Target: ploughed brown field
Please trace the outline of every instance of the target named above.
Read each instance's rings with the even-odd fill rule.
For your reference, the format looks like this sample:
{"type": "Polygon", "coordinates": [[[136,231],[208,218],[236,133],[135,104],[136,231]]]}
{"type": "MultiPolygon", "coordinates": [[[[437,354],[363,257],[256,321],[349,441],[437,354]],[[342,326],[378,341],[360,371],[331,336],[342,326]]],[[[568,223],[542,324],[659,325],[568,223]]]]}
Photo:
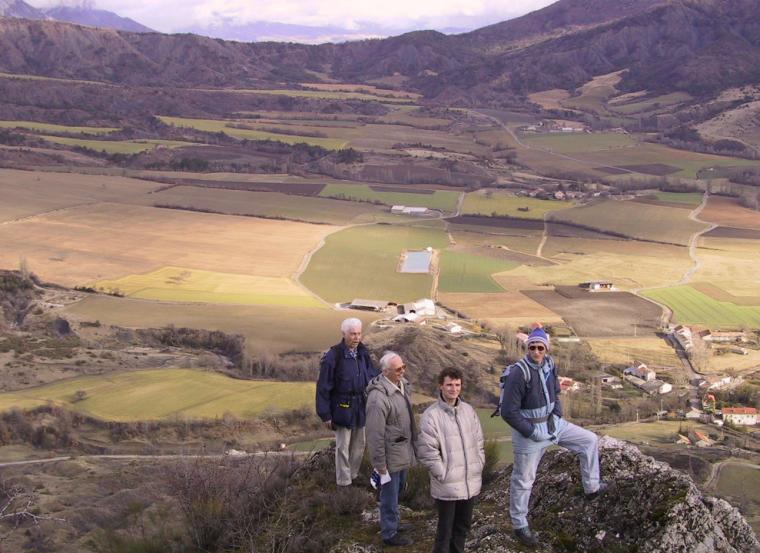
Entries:
{"type": "Polygon", "coordinates": [[[542,231],[544,226],[543,221],[539,220],[524,219],[508,217],[494,217],[474,215],[462,215],[454,218],[448,219],[449,222],[458,225],[466,225],[486,227],[496,227],[500,229],[537,230],[542,231]]]}
{"type": "Polygon", "coordinates": [[[723,197],[711,196],[705,208],[700,214],[701,220],[727,227],[746,228],[760,230],[760,212],[741,206],[736,199],[723,197]]]}
{"type": "Polygon", "coordinates": [[[591,229],[564,223],[552,222],[546,222],[548,235],[552,237],[571,238],[578,238],[602,240],[606,240],[621,241],[620,237],[598,231],[591,229]]]}
{"type": "Polygon", "coordinates": [[[760,240],[760,230],[753,229],[739,228],[720,226],[702,235],[704,238],[724,238],[737,239],[760,240]]]}
{"type": "Polygon", "coordinates": [[[603,337],[655,335],[663,311],[659,306],[627,292],[586,292],[578,287],[562,286],[552,290],[530,290],[522,291],[525,295],[561,316],[579,337],[603,337]]]}
{"type": "Polygon", "coordinates": [[[724,302],[729,302],[741,306],[760,306],[760,296],[741,296],[732,294],[711,283],[705,282],[697,282],[691,284],[691,287],[716,300],[724,302]]]}
{"type": "Polygon", "coordinates": [[[317,196],[325,186],[325,183],[321,183],[299,182],[295,183],[269,182],[229,181],[217,181],[201,179],[172,179],[173,183],[178,186],[183,185],[207,188],[215,188],[231,190],[268,192],[276,192],[299,195],[313,196],[317,196]]]}

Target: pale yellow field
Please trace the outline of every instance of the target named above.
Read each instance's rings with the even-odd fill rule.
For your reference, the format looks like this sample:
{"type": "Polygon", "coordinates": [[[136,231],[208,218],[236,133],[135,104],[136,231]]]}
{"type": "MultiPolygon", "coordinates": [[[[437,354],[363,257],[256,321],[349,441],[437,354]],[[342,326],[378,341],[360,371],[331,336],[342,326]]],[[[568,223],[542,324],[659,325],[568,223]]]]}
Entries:
{"type": "Polygon", "coordinates": [[[46,280],[72,286],[139,273],[145,273],[167,265],[222,272],[270,277],[291,277],[298,269],[304,256],[336,227],[285,221],[238,217],[107,203],[77,207],[0,226],[0,268],[17,267],[20,256],[26,258],[30,269],[46,280]]]}
{"type": "Polygon", "coordinates": [[[760,296],[760,248],[757,241],[751,240],[715,238],[701,238],[697,254],[701,266],[693,276],[692,281],[707,281],[736,296],[760,296]]]}
{"type": "MultiPolygon", "coordinates": [[[[652,253],[626,254],[624,246],[618,251],[586,251],[575,249],[555,253],[550,259],[558,262],[557,265],[541,267],[520,266],[507,274],[495,275],[497,282],[508,290],[512,290],[526,281],[535,285],[572,285],[591,280],[611,280],[618,289],[626,290],[670,284],[677,282],[690,265],[685,248],[670,247],[671,255],[663,257],[659,248],[652,248],[652,253]]],[[[621,242],[609,241],[611,250],[621,242]]]]}
{"type": "Polygon", "coordinates": [[[534,93],[528,95],[529,100],[545,109],[563,109],[562,101],[567,99],[570,97],[570,93],[563,89],[553,89],[534,93]]]}
{"type": "Polygon", "coordinates": [[[504,293],[443,293],[439,295],[439,300],[442,304],[460,311],[469,317],[478,320],[483,320],[496,327],[510,325],[514,327],[528,325],[536,320],[545,323],[557,323],[562,322],[561,317],[547,308],[524,295],[518,292],[506,292],[504,293]]]}
{"type": "Polygon", "coordinates": [[[611,339],[595,338],[586,340],[590,347],[603,363],[619,364],[630,363],[637,360],[653,367],[680,367],[681,363],[671,346],[662,339],[654,337],[648,337],[636,338],[632,337],[611,339]]]}
{"type": "Polygon", "coordinates": [[[364,321],[366,334],[370,323],[378,318],[377,314],[357,311],[348,312],[314,308],[262,305],[256,306],[179,303],[169,303],[105,296],[93,296],[65,308],[64,313],[66,318],[76,321],[99,321],[103,324],[134,328],[174,326],[223,331],[227,333],[242,334],[246,340],[246,347],[249,353],[282,353],[290,351],[303,351],[320,352],[340,341],[340,324],[346,317],[357,317],[364,321]]]}
{"type": "Polygon", "coordinates": [[[748,350],[748,355],[742,355],[730,352],[722,355],[715,355],[711,356],[707,364],[700,367],[703,373],[719,373],[724,374],[729,370],[733,370],[738,374],[746,372],[751,373],[757,371],[760,366],[760,351],[754,350],[748,350]]]}
{"type": "Polygon", "coordinates": [[[323,303],[289,278],[236,274],[205,271],[180,267],[164,267],[146,274],[131,275],[117,279],[97,281],[90,286],[110,292],[117,291],[132,298],[167,301],[253,305],[281,305],[311,307],[323,307],[323,303]]]}
{"type": "MultiPolygon", "coordinates": [[[[119,177],[47,172],[35,172],[6,169],[0,169],[0,222],[6,221],[43,213],[58,209],[99,201],[128,201],[143,196],[162,185],[158,183],[151,183],[144,180],[119,177]]],[[[0,241],[0,252],[4,249],[5,243],[0,241]]]]}

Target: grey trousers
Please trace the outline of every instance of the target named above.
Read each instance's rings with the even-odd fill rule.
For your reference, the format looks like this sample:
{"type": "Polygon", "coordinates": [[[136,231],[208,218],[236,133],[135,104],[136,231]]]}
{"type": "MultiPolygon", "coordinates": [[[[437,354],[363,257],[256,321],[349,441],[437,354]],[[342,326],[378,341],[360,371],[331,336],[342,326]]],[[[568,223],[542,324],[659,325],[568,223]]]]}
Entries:
{"type": "Polygon", "coordinates": [[[365,427],[353,428],[336,427],[335,431],[336,445],[335,461],[336,469],[336,481],[339,486],[346,486],[351,485],[353,479],[357,478],[364,452],[365,446],[365,427]]]}
{"type": "MultiPolygon", "coordinates": [[[[510,483],[510,505],[509,510],[513,528],[517,529],[527,527],[528,523],[527,517],[530,497],[532,488],[536,475],[537,468],[546,448],[540,448],[534,451],[522,452],[515,451],[514,456],[513,470],[510,483]]],[[[557,433],[557,444],[568,449],[576,454],[579,458],[582,481],[585,493],[591,493],[598,490],[600,481],[599,472],[598,439],[597,435],[576,425],[568,422],[557,433]]]]}

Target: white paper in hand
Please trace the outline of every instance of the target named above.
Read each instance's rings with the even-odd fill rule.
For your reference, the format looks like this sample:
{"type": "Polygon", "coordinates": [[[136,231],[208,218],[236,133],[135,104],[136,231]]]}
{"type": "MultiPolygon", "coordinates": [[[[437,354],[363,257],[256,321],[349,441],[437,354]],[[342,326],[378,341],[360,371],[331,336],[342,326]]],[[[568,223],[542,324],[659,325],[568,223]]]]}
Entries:
{"type": "Polygon", "coordinates": [[[391,478],[390,473],[386,471],[385,473],[381,474],[380,484],[381,486],[386,484],[390,482],[391,478]]]}

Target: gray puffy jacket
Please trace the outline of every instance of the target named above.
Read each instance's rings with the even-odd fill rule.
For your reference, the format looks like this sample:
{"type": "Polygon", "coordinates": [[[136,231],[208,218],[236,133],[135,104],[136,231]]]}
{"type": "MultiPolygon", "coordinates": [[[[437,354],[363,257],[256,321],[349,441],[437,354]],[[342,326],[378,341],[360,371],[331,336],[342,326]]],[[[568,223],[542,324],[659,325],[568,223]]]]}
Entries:
{"type": "Polygon", "coordinates": [[[485,462],[483,430],[474,408],[459,399],[455,407],[449,405],[439,396],[437,402],[426,409],[421,418],[417,452],[419,461],[429,469],[431,493],[433,498],[446,501],[467,500],[479,494],[481,489],[483,467],[485,462]]]}
{"type": "Polygon", "coordinates": [[[412,412],[410,384],[404,379],[404,394],[384,376],[380,375],[371,380],[367,388],[366,421],[366,438],[371,465],[378,469],[386,468],[390,472],[397,472],[408,468],[415,462],[414,443],[416,439],[416,428],[412,412]]]}

